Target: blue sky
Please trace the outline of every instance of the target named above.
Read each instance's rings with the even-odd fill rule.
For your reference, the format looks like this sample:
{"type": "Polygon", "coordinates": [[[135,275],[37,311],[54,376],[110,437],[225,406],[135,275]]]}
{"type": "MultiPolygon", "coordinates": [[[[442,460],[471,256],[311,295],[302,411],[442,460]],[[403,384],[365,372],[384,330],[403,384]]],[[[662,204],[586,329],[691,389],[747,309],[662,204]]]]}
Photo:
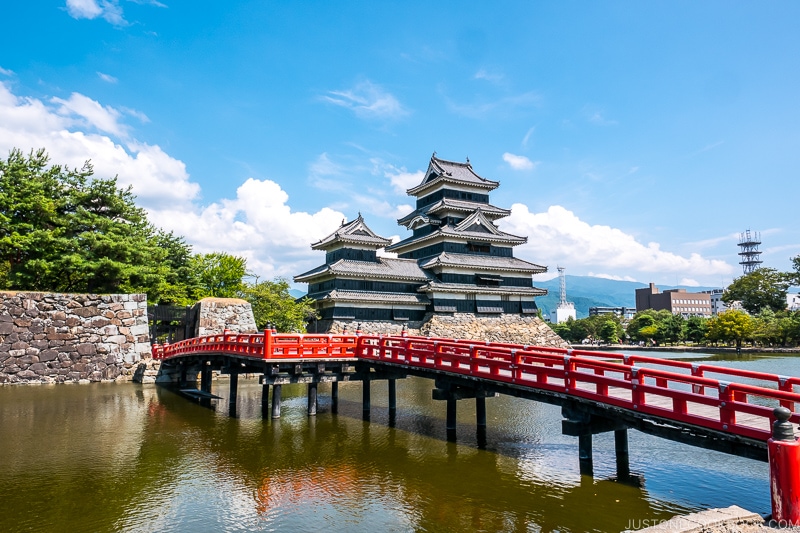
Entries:
{"type": "Polygon", "coordinates": [[[0,155],[13,148],[47,148],[54,162],[78,166],[90,158],[98,175],[129,183],[157,226],[183,234],[198,252],[221,250],[248,257],[249,269],[263,278],[295,275],[324,261],[309,245],[362,212],[371,229],[387,237],[409,235],[396,222],[414,203],[403,191],[419,182],[433,150],[439,157],[462,162],[468,156],[478,174],[502,184],[492,195],[492,204],[512,209],[512,215],[498,223],[502,230],[529,237],[515,255],[568,273],[668,284],[726,285],[739,274],[737,234],[749,228],[761,232],[763,265],[788,271],[791,257],[800,254],[800,230],[797,225],[800,158],[800,10],[798,2],[415,2],[231,2],[120,0],[7,1],[0,36],[0,155]]]}

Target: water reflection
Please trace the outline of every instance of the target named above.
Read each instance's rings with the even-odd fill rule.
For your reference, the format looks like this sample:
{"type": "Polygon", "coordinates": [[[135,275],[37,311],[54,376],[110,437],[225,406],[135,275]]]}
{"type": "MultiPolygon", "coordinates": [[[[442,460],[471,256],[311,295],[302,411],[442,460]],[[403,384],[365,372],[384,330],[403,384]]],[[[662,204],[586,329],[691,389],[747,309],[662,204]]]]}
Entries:
{"type": "MultiPolygon", "coordinates": [[[[340,384],[338,414],[331,413],[330,385],[320,385],[318,416],[307,417],[306,386],[283,386],[282,418],[262,420],[261,385],[242,377],[239,384],[237,418],[229,418],[226,381],[214,382],[214,392],[222,397],[206,408],[166,389],[133,385],[0,387],[0,429],[4,438],[0,464],[0,494],[6,510],[0,517],[2,531],[314,531],[322,529],[357,531],[621,531],[633,520],[670,518],[673,514],[707,507],[737,504],[765,514],[769,507],[765,464],[681,445],[629,431],[631,470],[645,481],[639,486],[615,482],[614,433],[594,437],[595,479],[579,476],[576,438],[560,435],[560,408],[504,396],[487,400],[487,430],[482,435],[475,426],[475,402],[466,400],[458,403],[457,442],[448,442],[445,427],[445,403],[431,400],[431,381],[413,378],[397,381],[397,412],[389,413],[385,382],[373,383],[370,422],[362,421],[360,384],[340,384]]],[[[781,373],[795,373],[798,358],[780,358],[781,373]]],[[[759,359],[728,362],[752,368],[767,363],[759,359]]]]}

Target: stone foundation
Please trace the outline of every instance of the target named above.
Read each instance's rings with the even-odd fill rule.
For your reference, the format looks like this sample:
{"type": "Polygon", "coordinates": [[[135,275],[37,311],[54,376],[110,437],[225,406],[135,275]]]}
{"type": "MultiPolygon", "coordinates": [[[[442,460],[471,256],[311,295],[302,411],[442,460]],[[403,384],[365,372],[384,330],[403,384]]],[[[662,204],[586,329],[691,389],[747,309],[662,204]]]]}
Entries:
{"type": "Polygon", "coordinates": [[[199,306],[196,336],[220,334],[226,329],[234,333],[258,333],[257,328],[250,303],[242,299],[226,298],[205,298],[195,305],[199,306]]]}
{"type": "Polygon", "coordinates": [[[125,295],[67,294],[22,292],[0,292],[0,383],[49,383],[111,381],[123,381],[131,379],[138,362],[151,352],[147,317],[146,294],[125,295]]]}
{"type": "MultiPolygon", "coordinates": [[[[427,315],[422,322],[368,322],[346,321],[319,321],[316,325],[319,333],[340,333],[345,330],[353,334],[359,327],[363,334],[400,335],[405,325],[407,334],[412,335],[511,343],[540,346],[570,348],[569,344],[560,337],[542,320],[538,316],[508,315],[489,316],[466,313],[458,313],[451,315],[427,315]]],[[[313,331],[314,327],[313,322],[309,329],[313,331]]]]}

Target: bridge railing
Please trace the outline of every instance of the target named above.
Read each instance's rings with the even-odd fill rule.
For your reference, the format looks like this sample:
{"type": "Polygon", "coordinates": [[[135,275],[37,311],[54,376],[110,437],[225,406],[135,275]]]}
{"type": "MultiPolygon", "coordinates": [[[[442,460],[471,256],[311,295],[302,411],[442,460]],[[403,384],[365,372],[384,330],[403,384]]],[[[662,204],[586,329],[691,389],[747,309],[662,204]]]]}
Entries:
{"type": "MultiPolygon", "coordinates": [[[[627,409],[766,441],[770,436],[774,407],[781,405],[793,410],[800,397],[794,388],[800,385],[800,378],[697,363],[640,356],[490,342],[411,336],[397,336],[330,334],[278,334],[268,331],[261,334],[222,334],[190,339],[171,345],[153,347],[153,357],[160,359],[205,352],[223,353],[262,359],[298,359],[355,358],[392,363],[507,383],[541,390],[567,394],[627,409]]],[[[800,414],[792,413],[791,421],[800,423],[800,414]]]]}

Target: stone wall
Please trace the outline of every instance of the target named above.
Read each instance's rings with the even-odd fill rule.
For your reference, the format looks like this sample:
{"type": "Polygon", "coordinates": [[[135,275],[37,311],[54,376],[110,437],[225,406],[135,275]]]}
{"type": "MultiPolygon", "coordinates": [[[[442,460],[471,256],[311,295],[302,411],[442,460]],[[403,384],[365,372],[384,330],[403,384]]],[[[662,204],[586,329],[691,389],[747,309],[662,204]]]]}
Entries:
{"type": "Polygon", "coordinates": [[[140,359],[150,356],[150,343],[145,294],[124,295],[64,294],[24,292],[0,292],[0,383],[51,383],[130,380],[140,359]]]}
{"type": "Polygon", "coordinates": [[[498,342],[504,342],[531,345],[570,348],[569,344],[560,337],[542,320],[536,316],[508,315],[489,316],[466,313],[456,313],[452,315],[427,315],[422,322],[367,322],[345,321],[320,321],[317,325],[320,332],[340,333],[346,328],[347,332],[354,333],[360,327],[362,333],[371,334],[399,335],[403,330],[403,324],[405,324],[407,333],[413,335],[498,342]]]}
{"type": "Polygon", "coordinates": [[[195,305],[199,306],[196,336],[220,334],[226,329],[235,333],[254,333],[258,332],[250,303],[242,299],[226,298],[205,298],[195,305]]]}

